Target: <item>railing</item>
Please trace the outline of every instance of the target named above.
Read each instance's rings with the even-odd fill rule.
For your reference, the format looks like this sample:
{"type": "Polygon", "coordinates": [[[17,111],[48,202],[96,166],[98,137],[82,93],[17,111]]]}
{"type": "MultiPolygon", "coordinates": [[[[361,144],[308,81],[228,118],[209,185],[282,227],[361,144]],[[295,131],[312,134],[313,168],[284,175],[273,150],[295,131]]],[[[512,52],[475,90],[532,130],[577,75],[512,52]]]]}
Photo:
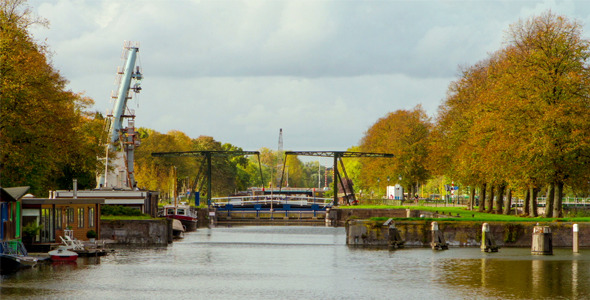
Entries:
{"type": "MultiPolygon", "coordinates": [[[[562,206],[578,206],[583,207],[590,206],[590,198],[576,197],[564,197],[562,200],[562,206]]],[[[537,205],[540,207],[545,207],[546,205],[546,197],[538,197],[537,200],[537,205]]],[[[525,204],[523,199],[513,199],[512,204],[512,206],[516,206],[521,207],[525,204]]]]}
{"type": "Polygon", "coordinates": [[[219,207],[225,206],[229,204],[236,206],[256,205],[257,204],[268,206],[269,205],[280,205],[287,204],[291,205],[310,206],[313,204],[317,204],[321,207],[328,207],[332,205],[332,198],[323,198],[303,196],[269,195],[260,195],[258,196],[244,196],[224,197],[212,198],[212,205],[219,207]]]}
{"type": "Polygon", "coordinates": [[[4,242],[0,242],[0,254],[19,255],[28,255],[27,251],[22,242],[18,241],[8,241],[4,242]]]}

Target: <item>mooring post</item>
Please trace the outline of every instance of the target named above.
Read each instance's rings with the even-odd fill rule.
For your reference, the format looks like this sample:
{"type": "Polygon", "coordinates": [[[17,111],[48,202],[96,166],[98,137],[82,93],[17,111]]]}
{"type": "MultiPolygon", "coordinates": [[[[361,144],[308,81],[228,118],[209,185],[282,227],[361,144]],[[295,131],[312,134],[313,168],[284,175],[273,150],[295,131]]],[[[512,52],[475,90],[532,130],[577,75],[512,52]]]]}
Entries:
{"type": "Polygon", "coordinates": [[[553,255],[552,246],[552,234],[550,226],[539,226],[537,222],[537,226],[534,226],[532,238],[532,246],[531,250],[532,254],[539,255],[553,255]]]}
{"type": "Polygon", "coordinates": [[[444,250],[448,249],[448,245],[445,240],[444,237],[443,233],[439,230],[438,223],[436,222],[432,222],[431,224],[432,238],[431,246],[433,250],[444,250]]]}
{"type": "Polygon", "coordinates": [[[486,252],[496,252],[498,251],[498,247],[496,246],[495,241],[491,233],[489,224],[485,222],[482,226],[482,234],[481,247],[481,251],[486,252]]]}
{"type": "Polygon", "coordinates": [[[578,253],[579,251],[579,238],[578,233],[579,235],[579,229],[578,224],[573,224],[573,253],[578,253]]]}
{"type": "Polygon", "coordinates": [[[388,230],[388,235],[389,233],[388,240],[388,244],[390,249],[404,248],[404,243],[405,243],[402,239],[399,230],[395,227],[395,223],[391,223],[391,219],[390,219],[383,225],[388,226],[385,224],[390,224],[388,230]]]}

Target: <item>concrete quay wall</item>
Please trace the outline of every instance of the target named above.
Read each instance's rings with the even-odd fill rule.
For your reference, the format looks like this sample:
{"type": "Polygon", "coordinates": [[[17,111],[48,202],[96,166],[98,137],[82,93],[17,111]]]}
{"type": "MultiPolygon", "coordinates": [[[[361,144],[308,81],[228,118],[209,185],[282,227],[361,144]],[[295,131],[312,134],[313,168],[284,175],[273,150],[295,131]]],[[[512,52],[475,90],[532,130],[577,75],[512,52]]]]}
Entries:
{"type": "Polygon", "coordinates": [[[422,215],[426,218],[447,218],[452,216],[437,213],[437,212],[413,210],[407,209],[364,209],[346,208],[332,207],[326,217],[333,225],[344,226],[347,220],[354,219],[367,219],[375,217],[398,218],[417,218],[422,215]]]}
{"type": "MultiPolygon", "coordinates": [[[[380,222],[369,220],[349,220],[346,224],[346,240],[348,245],[371,247],[387,247],[389,239],[389,227],[384,225],[380,222]]],[[[483,222],[465,221],[445,221],[441,219],[437,221],[440,230],[443,234],[446,241],[452,247],[479,247],[481,243],[482,228],[483,222]]],[[[490,226],[490,231],[497,245],[501,247],[531,247],[534,222],[487,222],[490,226]]],[[[395,227],[399,230],[401,237],[405,242],[405,247],[429,247],[432,239],[431,221],[394,221],[395,227]]],[[[573,223],[556,222],[539,223],[539,225],[550,227],[552,232],[552,241],[553,247],[572,247],[573,241],[573,223]]],[[[590,223],[579,223],[579,246],[583,248],[590,248],[590,223]]]]}
{"type": "Polygon", "coordinates": [[[173,242],[172,228],[172,224],[171,220],[165,219],[154,219],[152,220],[101,220],[101,231],[99,239],[109,240],[113,243],[118,244],[130,244],[153,245],[166,245],[173,242]]]}

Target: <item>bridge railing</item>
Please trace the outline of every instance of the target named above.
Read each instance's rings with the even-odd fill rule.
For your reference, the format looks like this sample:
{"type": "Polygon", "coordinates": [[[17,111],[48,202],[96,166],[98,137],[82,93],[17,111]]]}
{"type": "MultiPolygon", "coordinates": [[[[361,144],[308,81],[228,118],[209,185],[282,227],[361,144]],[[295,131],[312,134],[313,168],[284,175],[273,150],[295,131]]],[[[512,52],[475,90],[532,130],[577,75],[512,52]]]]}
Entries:
{"type": "Polygon", "coordinates": [[[332,205],[332,198],[323,198],[303,196],[272,195],[259,195],[255,196],[236,196],[212,198],[212,204],[218,207],[222,207],[230,204],[234,206],[243,206],[259,204],[266,205],[281,205],[285,204],[303,206],[311,206],[312,204],[316,204],[323,208],[328,207],[332,205]]]}

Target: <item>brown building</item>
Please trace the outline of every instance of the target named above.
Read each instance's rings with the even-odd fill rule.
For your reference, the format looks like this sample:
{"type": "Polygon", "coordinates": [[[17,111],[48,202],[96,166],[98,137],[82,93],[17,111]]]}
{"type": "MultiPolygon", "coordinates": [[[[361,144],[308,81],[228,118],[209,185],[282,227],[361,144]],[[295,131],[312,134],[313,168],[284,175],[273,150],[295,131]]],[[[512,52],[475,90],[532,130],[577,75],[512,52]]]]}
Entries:
{"type": "Polygon", "coordinates": [[[22,201],[23,212],[22,221],[23,226],[32,223],[40,225],[42,229],[33,242],[40,243],[57,243],[61,242],[60,237],[67,235],[73,239],[84,240],[88,240],[86,235],[89,230],[94,230],[100,237],[100,207],[105,201],[104,199],[92,198],[86,198],[82,199],[76,198],[49,199],[43,198],[30,198],[24,197],[22,201]]]}

